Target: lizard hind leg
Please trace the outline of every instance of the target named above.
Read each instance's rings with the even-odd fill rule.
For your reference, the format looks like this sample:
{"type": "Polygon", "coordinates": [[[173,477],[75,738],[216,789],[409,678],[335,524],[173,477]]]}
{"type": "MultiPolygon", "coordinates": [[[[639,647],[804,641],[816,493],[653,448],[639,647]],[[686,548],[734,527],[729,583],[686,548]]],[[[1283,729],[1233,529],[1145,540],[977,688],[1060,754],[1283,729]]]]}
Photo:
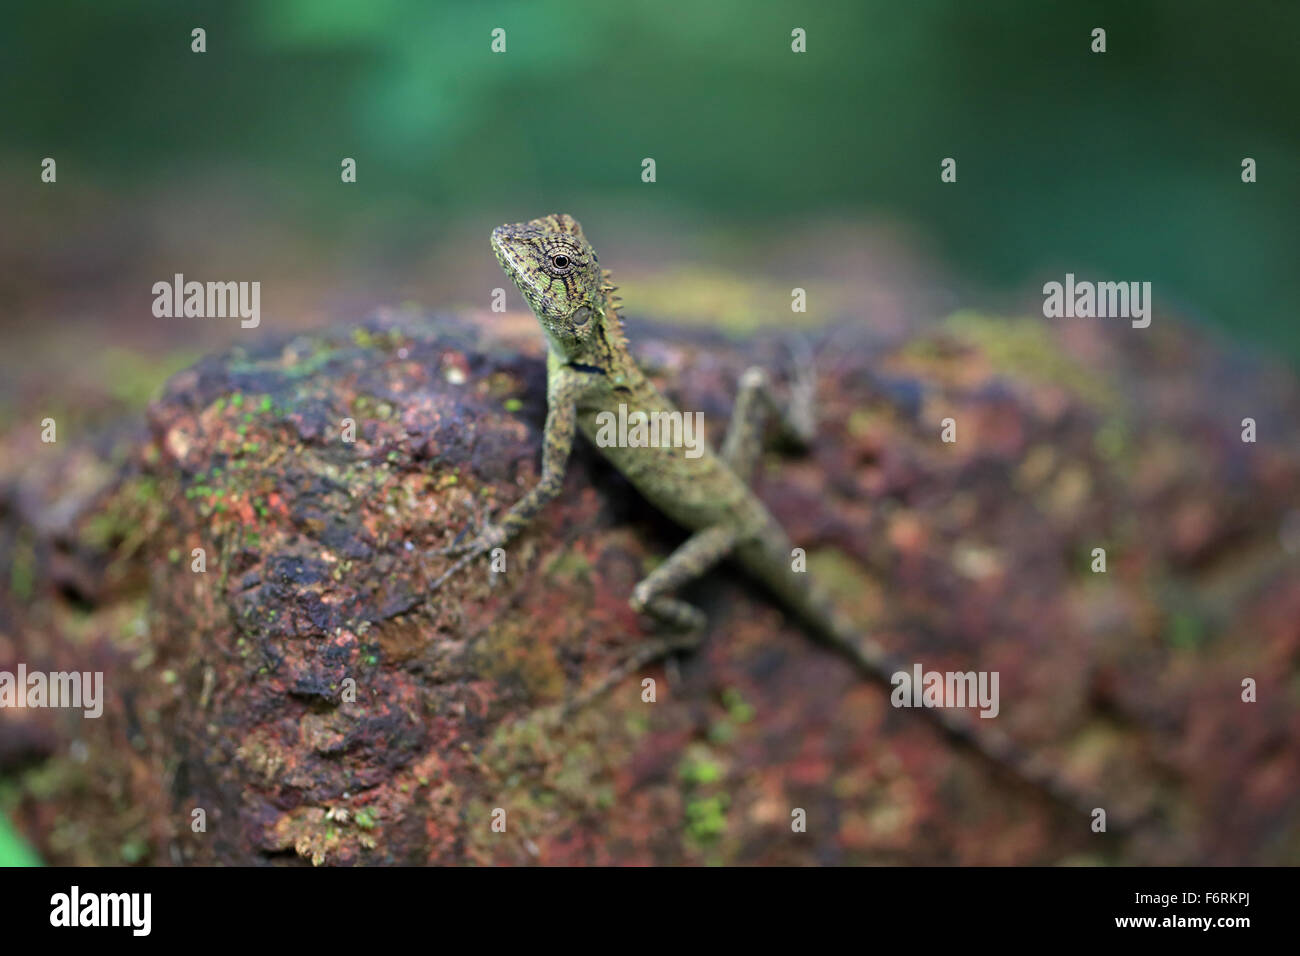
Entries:
{"type": "Polygon", "coordinates": [[[669,558],[635,587],[628,603],[638,613],[644,613],[675,633],[643,643],[619,665],[564,706],[560,715],[571,715],[611,689],[641,667],[666,657],[671,662],[676,654],[690,651],[699,646],[706,621],[704,613],[686,602],[669,596],[669,592],[703,574],[730,552],[736,543],[736,534],[721,525],[695,533],[674,551],[669,558]]]}
{"type": "Polygon", "coordinates": [[[696,532],[670,555],[667,560],[636,585],[629,602],[635,611],[646,614],[677,631],[696,632],[703,630],[706,620],[702,612],[688,603],[668,596],[670,592],[705,573],[729,553],[736,543],[736,532],[720,525],[696,532]]]}
{"type": "Polygon", "coordinates": [[[762,448],[765,427],[770,417],[775,417],[783,438],[801,448],[809,447],[815,435],[815,398],[816,380],[811,351],[805,341],[796,338],[791,345],[794,370],[787,401],[779,400],[772,385],[769,373],[760,366],[751,366],[741,376],[736,400],[722,448],[722,456],[735,473],[747,479],[759,457],[762,448]]]}
{"type": "Polygon", "coordinates": [[[480,536],[484,529],[490,526],[491,513],[483,508],[472,496],[466,504],[467,518],[466,526],[458,533],[450,545],[429,551],[431,556],[460,556],[473,550],[474,541],[480,536]]]}

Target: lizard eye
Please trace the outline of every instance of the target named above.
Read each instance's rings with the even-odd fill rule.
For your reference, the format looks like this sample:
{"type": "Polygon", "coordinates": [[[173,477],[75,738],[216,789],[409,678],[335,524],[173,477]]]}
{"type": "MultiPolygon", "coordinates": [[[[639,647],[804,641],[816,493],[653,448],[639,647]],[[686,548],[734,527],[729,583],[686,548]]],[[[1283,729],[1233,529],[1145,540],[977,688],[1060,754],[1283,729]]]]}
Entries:
{"type": "Polygon", "coordinates": [[[551,264],[558,270],[564,270],[568,268],[571,261],[567,255],[561,254],[556,254],[551,257],[551,264]]]}

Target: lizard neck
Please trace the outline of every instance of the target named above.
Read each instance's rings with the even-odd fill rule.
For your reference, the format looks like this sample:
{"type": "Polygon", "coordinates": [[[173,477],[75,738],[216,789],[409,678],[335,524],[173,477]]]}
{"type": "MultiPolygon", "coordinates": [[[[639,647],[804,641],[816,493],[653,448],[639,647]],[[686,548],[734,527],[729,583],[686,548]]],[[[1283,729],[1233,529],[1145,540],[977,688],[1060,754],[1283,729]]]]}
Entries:
{"type": "Polygon", "coordinates": [[[640,379],[642,374],[630,354],[620,312],[621,299],[607,269],[602,272],[603,280],[595,306],[600,314],[598,331],[584,349],[570,358],[569,363],[595,367],[611,376],[640,379]]]}

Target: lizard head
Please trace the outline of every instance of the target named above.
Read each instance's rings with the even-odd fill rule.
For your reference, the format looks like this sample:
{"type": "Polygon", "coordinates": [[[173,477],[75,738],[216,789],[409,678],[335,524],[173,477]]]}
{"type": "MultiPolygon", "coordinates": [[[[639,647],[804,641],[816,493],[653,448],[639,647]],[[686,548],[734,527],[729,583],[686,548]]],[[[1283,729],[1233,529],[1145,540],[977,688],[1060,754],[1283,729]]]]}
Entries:
{"type": "Polygon", "coordinates": [[[501,225],[492,231],[491,243],[499,263],[521,292],[555,346],[570,359],[582,354],[598,334],[606,309],[602,288],[602,274],[594,251],[586,239],[578,222],[567,214],[556,214],[521,223],[501,225]]]}

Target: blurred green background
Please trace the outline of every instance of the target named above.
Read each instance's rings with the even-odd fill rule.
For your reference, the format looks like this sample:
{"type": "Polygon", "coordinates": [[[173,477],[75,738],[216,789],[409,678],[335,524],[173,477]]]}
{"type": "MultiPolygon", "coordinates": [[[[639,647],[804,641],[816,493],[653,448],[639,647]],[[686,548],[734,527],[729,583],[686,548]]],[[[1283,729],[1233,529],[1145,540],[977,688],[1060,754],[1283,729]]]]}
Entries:
{"type": "Polygon", "coordinates": [[[18,205],[25,218],[4,225],[29,241],[60,243],[42,224],[83,184],[136,202],[167,189],[186,195],[239,186],[257,218],[319,237],[365,234],[364,255],[392,261],[437,239],[447,221],[488,223],[603,202],[620,213],[619,228],[636,231],[638,211],[659,223],[674,216],[754,235],[829,215],[899,222],[953,269],[992,290],[1021,289],[1062,273],[1153,281],[1157,302],[1300,358],[1300,335],[1291,307],[1300,295],[1300,234],[1294,226],[1300,191],[1300,75],[1295,56],[1300,4],[1270,0],[1088,3],[830,0],[815,5],[769,0],[430,3],[419,0],[275,0],[187,4],[139,2],[8,4],[0,54],[5,83],[2,161],[25,193],[39,193],[38,161],[54,155],[66,190],[18,205]],[[341,188],[338,172],[343,155],[359,160],[358,186],[341,188]],[[1246,155],[1258,160],[1260,182],[1243,186],[1239,164],[1246,155]],[[958,159],[958,184],[939,183],[939,161],[958,159]],[[189,30],[206,28],[208,53],[190,53],[189,30]],[[1090,30],[1107,29],[1108,53],[1090,53],[1090,30]],[[639,181],[642,157],[658,161],[658,183],[639,181]],[[808,53],[790,53],[793,26],[807,30],[808,53]],[[507,30],[507,53],[490,52],[490,30],[507,30]]]}
{"type": "MultiPolygon", "coordinates": [[[[178,270],[202,279],[261,279],[265,335],[280,327],[343,320],[375,305],[413,299],[427,306],[486,305],[489,287],[503,284],[485,243],[491,225],[561,210],[579,215],[619,275],[639,282],[641,311],[721,313],[748,289],[811,269],[844,275],[871,268],[879,242],[841,246],[842,230],[881,229],[902,260],[932,263],[896,280],[959,290],[928,299],[934,310],[986,303],[1036,309],[1041,283],[1071,270],[1083,278],[1152,281],[1158,322],[1169,310],[1299,362],[1300,162],[1300,3],[1279,0],[1044,3],[1037,0],[828,0],[815,4],[769,0],[536,0],[447,4],[417,0],[251,0],[182,4],[167,0],[7,3],[0,38],[0,327],[5,337],[0,419],[22,408],[91,402],[103,390],[137,407],[167,373],[238,334],[237,325],[164,324],[150,315],[151,283],[178,270]],[[731,269],[730,280],[714,274],[690,286],[680,270],[703,266],[731,269]],[[39,182],[43,157],[57,158],[58,185],[39,182]],[[341,158],[357,159],[358,183],[340,184],[341,158]],[[940,160],[957,158],[958,183],[940,183],[940,160]],[[1241,159],[1257,160],[1259,183],[1241,183],[1241,159]],[[807,30],[807,54],[791,53],[791,28],[807,30]],[[1108,52],[1090,53],[1092,28],[1106,28],[1108,52]],[[207,30],[207,53],[191,53],[191,28],[207,30]],[[641,158],[656,159],[658,182],[641,182],[641,158]],[[490,32],[506,29],[506,53],[492,53],[490,32]]],[[[845,309],[872,321],[871,302],[849,296],[845,309]]],[[[0,862],[16,861],[13,840],[0,829],[0,862]]]]}

